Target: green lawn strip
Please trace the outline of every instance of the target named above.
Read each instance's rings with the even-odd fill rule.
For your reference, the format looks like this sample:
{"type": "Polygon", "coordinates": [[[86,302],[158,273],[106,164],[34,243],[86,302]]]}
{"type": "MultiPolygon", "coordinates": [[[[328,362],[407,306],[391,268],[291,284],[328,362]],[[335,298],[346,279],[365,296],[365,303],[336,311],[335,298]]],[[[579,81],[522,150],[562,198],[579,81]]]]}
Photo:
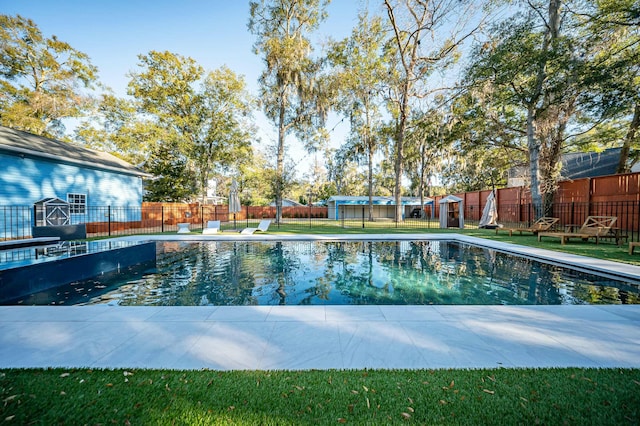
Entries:
{"type": "Polygon", "coordinates": [[[1,395],[0,420],[7,424],[152,424],[156,425],[265,424],[470,424],[564,424],[577,425],[640,424],[640,369],[556,369],[405,370],[291,371],[197,371],[52,369],[0,370],[1,395]]]}
{"type": "Polygon", "coordinates": [[[631,264],[640,265],[640,254],[636,253],[632,255],[628,255],[628,245],[624,244],[619,246],[614,243],[607,241],[596,244],[591,240],[586,242],[579,240],[573,240],[563,246],[557,239],[548,239],[538,242],[537,237],[532,235],[514,236],[510,237],[506,234],[495,235],[495,231],[480,229],[472,229],[461,232],[467,235],[498,241],[562,252],[590,257],[631,264]]]}

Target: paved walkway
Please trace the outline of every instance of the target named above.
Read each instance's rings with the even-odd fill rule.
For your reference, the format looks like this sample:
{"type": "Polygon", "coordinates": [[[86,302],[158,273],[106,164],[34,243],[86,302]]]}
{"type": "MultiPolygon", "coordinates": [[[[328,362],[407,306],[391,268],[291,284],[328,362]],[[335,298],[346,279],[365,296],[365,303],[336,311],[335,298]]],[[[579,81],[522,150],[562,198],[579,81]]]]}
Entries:
{"type": "Polygon", "coordinates": [[[69,307],[0,307],[0,367],[53,367],[212,369],[226,370],[249,369],[445,368],[550,367],[640,367],[640,305],[630,306],[295,306],[221,307],[131,307],[109,306],[69,307]]]}
{"type": "MultiPolygon", "coordinates": [[[[22,306],[0,306],[0,368],[24,367],[160,368],[177,369],[340,369],[363,368],[487,368],[510,367],[640,367],[640,305],[624,306],[284,306],[224,307],[22,306]]],[[[581,257],[548,252],[481,240],[485,245],[536,256],[546,256],[558,261],[640,278],[640,268],[581,257]]],[[[201,239],[194,236],[185,239],[201,239]]]]}

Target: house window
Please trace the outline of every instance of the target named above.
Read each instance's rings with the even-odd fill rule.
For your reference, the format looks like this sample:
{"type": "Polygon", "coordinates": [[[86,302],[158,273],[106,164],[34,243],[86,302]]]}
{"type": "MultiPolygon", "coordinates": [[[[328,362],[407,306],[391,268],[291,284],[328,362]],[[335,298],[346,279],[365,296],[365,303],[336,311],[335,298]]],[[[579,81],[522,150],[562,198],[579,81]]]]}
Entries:
{"type": "Polygon", "coordinates": [[[67,196],[67,200],[69,204],[69,212],[72,214],[85,214],[86,208],[86,194],[69,193],[67,196]]]}

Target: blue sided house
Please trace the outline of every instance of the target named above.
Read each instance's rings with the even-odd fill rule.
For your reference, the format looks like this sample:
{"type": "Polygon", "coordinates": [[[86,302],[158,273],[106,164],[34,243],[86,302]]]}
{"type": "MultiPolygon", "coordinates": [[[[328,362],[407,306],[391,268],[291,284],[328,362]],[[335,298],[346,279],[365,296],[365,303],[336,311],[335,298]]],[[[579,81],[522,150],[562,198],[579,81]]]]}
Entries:
{"type": "MultiPolygon", "coordinates": [[[[0,127],[0,219],[23,228],[44,225],[76,224],[105,219],[105,211],[127,211],[126,215],[132,217],[119,217],[118,220],[139,220],[143,191],[143,178],[149,176],[134,166],[110,154],[93,150],[74,144],[60,141],[5,127],[0,127]],[[15,216],[28,216],[23,218],[15,216]]],[[[16,228],[15,233],[19,236],[23,231],[16,228]]],[[[0,237],[11,238],[13,234],[0,237]]]]}

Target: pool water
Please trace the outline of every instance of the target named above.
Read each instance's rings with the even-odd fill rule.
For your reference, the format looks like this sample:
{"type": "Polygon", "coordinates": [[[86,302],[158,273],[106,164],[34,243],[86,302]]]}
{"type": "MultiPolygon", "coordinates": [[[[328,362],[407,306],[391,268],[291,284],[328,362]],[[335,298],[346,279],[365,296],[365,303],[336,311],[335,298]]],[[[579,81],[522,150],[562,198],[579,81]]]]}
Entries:
{"type": "Polygon", "coordinates": [[[477,305],[640,304],[640,283],[626,282],[565,268],[472,245],[450,241],[412,241],[390,242],[373,241],[323,242],[227,242],[194,243],[176,242],[157,242],[156,269],[142,273],[114,275],[77,283],[34,295],[16,302],[22,304],[101,304],[154,306],[257,305],[477,305]]]}

